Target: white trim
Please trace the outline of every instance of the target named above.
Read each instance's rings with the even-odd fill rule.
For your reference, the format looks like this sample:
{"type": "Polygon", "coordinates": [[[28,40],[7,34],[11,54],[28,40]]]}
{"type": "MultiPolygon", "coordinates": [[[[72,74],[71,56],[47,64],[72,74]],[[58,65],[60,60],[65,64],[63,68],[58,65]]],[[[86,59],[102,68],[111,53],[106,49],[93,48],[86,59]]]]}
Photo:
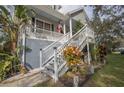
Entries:
{"type": "Polygon", "coordinates": [[[67,13],[70,15],[81,10],[85,10],[83,9],[85,8],[82,7],[78,8],[67,13]]]}

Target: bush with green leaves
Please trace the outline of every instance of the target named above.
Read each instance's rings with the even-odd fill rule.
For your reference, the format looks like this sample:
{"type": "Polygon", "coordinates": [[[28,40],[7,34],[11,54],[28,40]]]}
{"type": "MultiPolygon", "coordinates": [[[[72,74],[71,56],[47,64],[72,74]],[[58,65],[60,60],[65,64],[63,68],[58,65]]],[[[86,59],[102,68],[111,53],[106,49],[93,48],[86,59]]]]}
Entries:
{"type": "Polygon", "coordinates": [[[19,60],[17,56],[9,55],[5,53],[0,53],[0,58],[1,56],[2,60],[0,60],[0,81],[4,80],[6,78],[13,73],[16,73],[13,71],[18,69],[19,71],[19,66],[16,65],[19,65],[19,60]],[[13,66],[18,66],[16,67],[13,66]]]}

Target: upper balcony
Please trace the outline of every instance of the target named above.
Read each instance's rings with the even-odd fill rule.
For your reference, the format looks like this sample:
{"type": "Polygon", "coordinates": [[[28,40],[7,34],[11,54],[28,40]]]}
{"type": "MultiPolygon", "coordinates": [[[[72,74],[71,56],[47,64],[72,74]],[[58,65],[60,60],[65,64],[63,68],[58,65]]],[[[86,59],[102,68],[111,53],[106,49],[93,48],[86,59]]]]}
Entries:
{"type": "Polygon", "coordinates": [[[33,39],[45,40],[52,41],[56,41],[60,38],[64,36],[64,34],[63,33],[59,33],[54,31],[51,31],[39,28],[31,27],[27,27],[26,30],[26,34],[28,38],[33,39]]]}

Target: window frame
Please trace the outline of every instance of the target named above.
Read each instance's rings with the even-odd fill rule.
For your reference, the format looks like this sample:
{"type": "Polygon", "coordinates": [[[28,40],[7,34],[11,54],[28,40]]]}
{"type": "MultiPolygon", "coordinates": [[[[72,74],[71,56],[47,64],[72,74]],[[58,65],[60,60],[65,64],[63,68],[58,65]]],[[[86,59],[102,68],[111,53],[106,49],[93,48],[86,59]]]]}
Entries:
{"type": "MultiPolygon", "coordinates": [[[[35,27],[37,27],[37,22],[36,24],[37,20],[43,22],[43,29],[48,30],[46,29],[45,28],[45,23],[50,25],[50,30],[48,31],[52,31],[52,23],[45,20],[39,18],[35,18],[35,27]]],[[[53,23],[53,25],[54,25],[54,24],[53,23]]],[[[42,28],[41,27],[41,29],[42,29],[42,28]]]]}

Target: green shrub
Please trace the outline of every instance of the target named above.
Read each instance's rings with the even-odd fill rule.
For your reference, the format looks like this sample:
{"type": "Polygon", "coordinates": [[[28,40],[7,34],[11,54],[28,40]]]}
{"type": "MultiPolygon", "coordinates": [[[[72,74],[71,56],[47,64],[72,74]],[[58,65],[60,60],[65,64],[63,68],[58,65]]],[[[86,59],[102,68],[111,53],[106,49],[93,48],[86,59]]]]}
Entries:
{"type": "MultiPolygon", "coordinates": [[[[0,53],[0,57],[4,57],[3,58],[0,62],[0,81],[4,80],[8,75],[8,73],[10,73],[12,71],[13,67],[19,64],[19,60],[18,57],[10,55],[4,53],[0,53]]],[[[14,69],[16,69],[15,67],[14,69]]]]}

